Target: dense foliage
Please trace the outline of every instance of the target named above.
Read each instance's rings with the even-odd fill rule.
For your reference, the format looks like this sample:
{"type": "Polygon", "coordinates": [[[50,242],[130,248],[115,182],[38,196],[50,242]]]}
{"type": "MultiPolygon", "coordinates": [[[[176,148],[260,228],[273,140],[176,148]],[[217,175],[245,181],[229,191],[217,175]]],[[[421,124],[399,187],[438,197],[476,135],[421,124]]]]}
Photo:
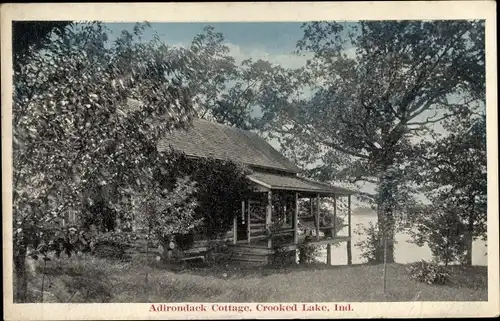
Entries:
{"type": "Polygon", "coordinates": [[[427,207],[425,212],[419,217],[416,225],[416,229],[411,232],[413,236],[413,242],[421,246],[428,245],[434,257],[439,262],[446,264],[457,262],[464,263],[465,257],[467,250],[467,230],[466,225],[459,218],[455,209],[447,207],[446,201],[440,203],[435,202],[433,205],[427,207]]]}
{"type": "Polygon", "coordinates": [[[156,140],[170,130],[188,125],[193,115],[189,93],[180,80],[191,75],[186,62],[195,58],[189,51],[169,48],[159,41],[141,42],[140,35],[144,26],[137,25],[133,33],[125,32],[108,47],[106,29],[99,23],[75,24],[63,33],[55,33],[43,49],[29,51],[23,59],[13,61],[19,67],[14,76],[13,119],[13,199],[14,257],[16,276],[20,278],[16,300],[24,301],[26,283],[24,258],[29,249],[35,249],[43,240],[50,243],[55,240],[56,232],[47,232],[60,228],[62,219],[82,210],[96,186],[105,186],[112,197],[108,197],[110,207],[123,212],[132,205],[129,201],[134,190],[141,190],[149,184],[151,169],[166,162],[156,151],[156,140]]]}
{"type": "Polygon", "coordinates": [[[72,23],[69,21],[12,21],[12,48],[13,54],[16,59],[23,59],[29,50],[38,49],[44,46],[50,41],[50,37],[53,32],[60,33],[64,32],[67,26],[72,23]]]}
{"type": "Polygon", "coordinates": [[[174,184],[177,177],[181,177],[189,175],[190,179],[196,182],[196,190],[193,194],[197,202],[197,206],[194,210],[194,218],[203,220],[201,227],[195,231],[211,238],[216,238],[225,235],[227,231],[231,228],[234,216],[241,212],[241,200],[245,199],[250,191],[246,175],[250,172],[242,164],[238,164],[232,161],[209,158],[199,158],[201,159],[190,158],[181,153],[172,151],[169,153],[170,165],[162,170],[163,174],[158,175],[163,187],[168,188],[174,184]]]}
{"type": "Polygon", "coordinates": [[[423,191],[433,203],[421,209],[414,218],[415,229],[413,233],[415,242],[420,245],[427,243],[436,259],[445,264],[452,262],[460,262],[468,265],[472,265],[472,242],[477,239],[486,240],[487,233],[487,195],[486,118],[483,113],[469,118],[455,119],[445,125],[449,131],[449,135],[438,138],[436,143],[430,146],[424,145],[425,151],[421,158],[415,161],[415,166],[422,169],[417,180],[421,185],[423,191]]]}
{"type": "Polygon", "coordinates": [[[307,244],[309,243],[305,242],[301,244],[300,244],[298,248],[298,253],[299,263],[302,264],[318,263],[318,258],[320,254],[320,247],[317,245],[311,244],[307,244]]]}
{"type": "Polygon", "coordinates": [[[431,284],[445,285],[450,279],[450,275],[444,266],[439,265],[433,262],[428,262],[424,260],[417,262],[413,263],[408,266],[407,270],[410,275],[410,277],[416,281],[431,284]]]}
{"type": "Polygon", "coordinates": [[[136,194],[134,198],[134,202],[138,214],[135,218],[135,223],[141,227],[140,229],[143,233],[147,241],[155,241],[166,246],[177,237],[189,234],[195,231],[204,222],[204,218],[200,216],[197,217],[195,212],[198,207],[197,192],[198,194],[197,182],[193,181],[188,177],[181,177],[176,179],[174,185],[170,188],[162,188],[158,180],[146,190],[136,194]]]}

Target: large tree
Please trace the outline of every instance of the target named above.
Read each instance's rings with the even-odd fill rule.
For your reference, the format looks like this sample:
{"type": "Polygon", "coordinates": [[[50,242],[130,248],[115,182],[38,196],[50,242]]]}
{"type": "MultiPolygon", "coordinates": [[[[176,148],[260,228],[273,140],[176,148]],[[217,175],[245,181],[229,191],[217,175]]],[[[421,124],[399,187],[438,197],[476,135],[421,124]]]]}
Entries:
{"type": "Polygon", "coordinates": [[[218,32],[211,26],[206,26],[200,33],[195,36],[188,47],[198,59],[189,62],[193,73],[186,82],[193,97],[193,103],[198,117],[223,124],[244,129],[249,129],[255,127],[252,112],[259,103],[258,101],[269,84],[268,75],[279,68],[261,60],[255,62],[251,60],[245,60],[239,65],[231,55],[229,46],[225,43],[225,39],[222,33],[218,32]]]}
{"type": "Polygon", "coordinates": [[[487,169],[486,138],[486,118],[484,114],[473,115],[469,118],[451,119],[444,124],[449,133],[443,137],[438,138],[434,145],[426,144],[422,146],[424,150],[422,157],[413,164],[420,169],[416,181],[422,184],[422,190],[433,203],[416,217],[415,241],[421,244],[425,242],[429,245],[435,256],[441,258],[446,263],[450,261],[460,261],[467,265],[472,265],[472,241],[481,237],[484,241],[487,236],[487,169]]]}
{"type": "Polygon", "coordinates": [[[207,26],[196,35],[189,46],[198,59],[189,63],[193,73],[186,83],[193,97],[193,104],[197,112],[197,117],[243,129],[260,129],[262,125],[267,122],[267,118],[261,118],[261,112],[270,97],[286,100],[294,91],[301,82],[299,74],[295,72],[295,77],[289,78],[290,71],[261,59],[255,60],[247,59],[239,63],[231,56],[230,47],[225,41],[224,35],[211,26],[207,26]]]}
{"type": "Polygon", "coordinates": [[[247,130],[252,129],[257,130],[262,129],[264,125],[268,123],[270,119],[266,118],[271,114],[263,113],[268,103],[272,100],[274,106],[285,103],[290,96],[296,93],[296,89],[300,87],[301,80],[300,73],[296,71],[286,69],[280,66],[261,59],[255,61],[251,59],[245,59],[237,69],[237,73],[236,77],[226,91],[222,94],[213,111],[215,116],[216,121],[238,127],[247,130]],[[290,73],[294,76],[290,78],[290,73]]]}
{"type": "MultiPolygon", "coordinates": [[[[264,116],[270,120],[268,129],[280,137],[284,150],[293,151],[297,161],[314,165],[309,173],[324,181],[343,180],[351,183],[368,182],[375,186],[376,193],[367,196],[376,205],[380,229],[380,239],[388,239],[388,262],[393,261],[393,243],[395,220],[412,198],[413,190],[410,186],[409,175],[412,169],[406,164],[420,155],[414,147],[436,129],[435,125],[452,116],[468,117],[470,111],[484,103],[485,74],[484,45],[484,21],[389,21],[363,22],[354,24],[341,24],[333,22],[314,22],[304,24],[304,38],[298,42],[298,53],[314,55],[307,63],[306,73],[308,80],[302,83],[312,91],[312,98],[295,98],[294,94],[283,100],[272,96],[265,105],[264,116]]],[[[382,261],[383,255],[379,252],[378,261],[382,261]]]]}
{"type": "Polygon", "coordinates": [[[107,45],[107,29],[100,23],[74,24],[63,33],[53,33],[42,50],[30,50],[22,61],[15,59],[14,64],[19,67],[14,76],[13,119],[13,216],[14,270],[16,278],[15,301],[22,302],[26,301],[27,281],[25,261],[28,251],[42,247],[45,251],[58,240],[58,221],[71,212],[78,212],[82,210],[90,191],[99,186],[113,195],[112,205],[117,208],[127,206],[133,193],[146,187],[155,168],[168,161],[157,152],[157,140],[169,130],[188,125],[194,113],[191,103],[191,97],[181,80],[190,77],[188,62],[197,59],[191,50],[173,50],[157,39],[147,42],[138,41],[145,25],[137,25],[132,32],[123,32],[113,44],[107,45]]]}

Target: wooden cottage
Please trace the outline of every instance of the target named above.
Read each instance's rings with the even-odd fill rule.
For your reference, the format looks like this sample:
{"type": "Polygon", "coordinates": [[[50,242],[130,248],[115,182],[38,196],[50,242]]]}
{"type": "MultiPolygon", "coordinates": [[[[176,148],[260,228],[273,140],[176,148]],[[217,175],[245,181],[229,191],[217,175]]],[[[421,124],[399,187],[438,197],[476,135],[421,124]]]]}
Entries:
{"type": "Polygon", "coordinates": [[[331,262],[331,243],[347,242],[347,263],[351,264],[351,196],[353,191],[314,181],[301,177],[302,170],[277,151],[262,138],[251,132],[195,118],[191,129],[175,131],[159,142],[159,150],[171,148],[192,157],[209,157],[244,163],[253,172],[247,177],[253,191],[251,198],[241,200],[241,212],[235,216],[229,240],[229,249],[234,255],[234,259],[248,263],[265,264],[274,247],[273,241],[278,237],[286,242],[281,244],[286,250],[295,252],[299,245],[305,241],[316,244],[327,245],[327,262],[331,262]],[[331,198],[334,219],[327,222],[320,216],[320,203],[321,198],[331,198]],[[342,213],[347,221],[344,227],[335,226],[336,217],[342,213]],[[299,203],[302,199],[308,205],[309,211],[299,211],[299,203]],[[345,235],[337,235],[338,230],[346,231],[345,235]]]}

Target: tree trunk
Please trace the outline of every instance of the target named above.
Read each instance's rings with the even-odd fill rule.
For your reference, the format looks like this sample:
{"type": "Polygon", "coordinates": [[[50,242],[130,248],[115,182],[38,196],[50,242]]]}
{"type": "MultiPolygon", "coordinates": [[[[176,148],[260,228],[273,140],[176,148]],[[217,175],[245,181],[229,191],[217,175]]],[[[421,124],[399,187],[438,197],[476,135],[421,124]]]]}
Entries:
{"type": "Polygon", "coordinates": [[[464,264],[467,266],[472,266],[472,254],[473,238],[473,234],[474,222],[472,217],[469,217],[467,232],[466,239],[466,253],[465,260],[464,264]]]}
{"type": "Polygon", "coordinates": [[[176,249],[175,243],[173,239],[174,238],[168,237],[160,239],[160,244],[162,248],[161,255],[161,260],[164,262],[171,262],[174,257],[174,252],[176,249]]]}
{"type": "Polygon", "coordinates": [[[467,225],[466,238],[466,245],[465,243],[466,249],[465,262],[463,263],[467,266],[472,266],[472,253],[473,241],[474,231],[475,209],[475,195],[471,195],[469,199],[469,212],[467,225]]]}
{"type": "Polygon", "coordinates": [[[393,222],[392,213],[377,210],[377,219],[379,223],[379,231],[378,236],[380,245],[376,254],[376,263],[382,263],[384,262],[389,263],[395,263],[394,252],[394,226],[393,222]],[[384,248],[386,248],[386,252],[384,255],[384,248]]]}
{"type": "Polygon", "coordinates": [[[14,251],[14,274],[16,283],[14,297],[14,303],[27,303],[28,281],[28,274],[26,264],[26,259],[27,251],[26,247],[22,246],[16,251],[14,251]]]}
{"type": "Polygon", "coordinates": [[[394,178],[391,172],[391,166],[392,162],[387,162],[385,168],[385,169],[379,179],[379,183],[377,195],[377,209],[378,235],[379,245],[378,250],[375,256],[377,264],[384,262],[389,263],[394,263],[394,231],[395,229],[393,207],[394,209],[394,194],[397,193],[396,186],[394,182],[394,178]],[[386,248],[386,254],[384,254],[384,248],[386,248]],[[384,246],[384,242],[386,242],[386,246],[384,246]]]}

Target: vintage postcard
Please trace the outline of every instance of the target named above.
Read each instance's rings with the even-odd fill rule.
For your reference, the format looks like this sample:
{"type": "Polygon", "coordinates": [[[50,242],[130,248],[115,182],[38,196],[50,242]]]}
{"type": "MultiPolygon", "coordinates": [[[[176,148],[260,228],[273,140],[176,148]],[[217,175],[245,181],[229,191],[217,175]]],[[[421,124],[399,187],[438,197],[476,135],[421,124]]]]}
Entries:
{"type": "Polygon", "coordinates": [[[149,319],[261,319],[486,317],[499,315],[499,248],[497,116],[496,2],[490,1],[403,1],[399,2],[151,3],[5,4],[1,6],[2,146],[2,181],[4,309],[6,320],[149,319]]]}

